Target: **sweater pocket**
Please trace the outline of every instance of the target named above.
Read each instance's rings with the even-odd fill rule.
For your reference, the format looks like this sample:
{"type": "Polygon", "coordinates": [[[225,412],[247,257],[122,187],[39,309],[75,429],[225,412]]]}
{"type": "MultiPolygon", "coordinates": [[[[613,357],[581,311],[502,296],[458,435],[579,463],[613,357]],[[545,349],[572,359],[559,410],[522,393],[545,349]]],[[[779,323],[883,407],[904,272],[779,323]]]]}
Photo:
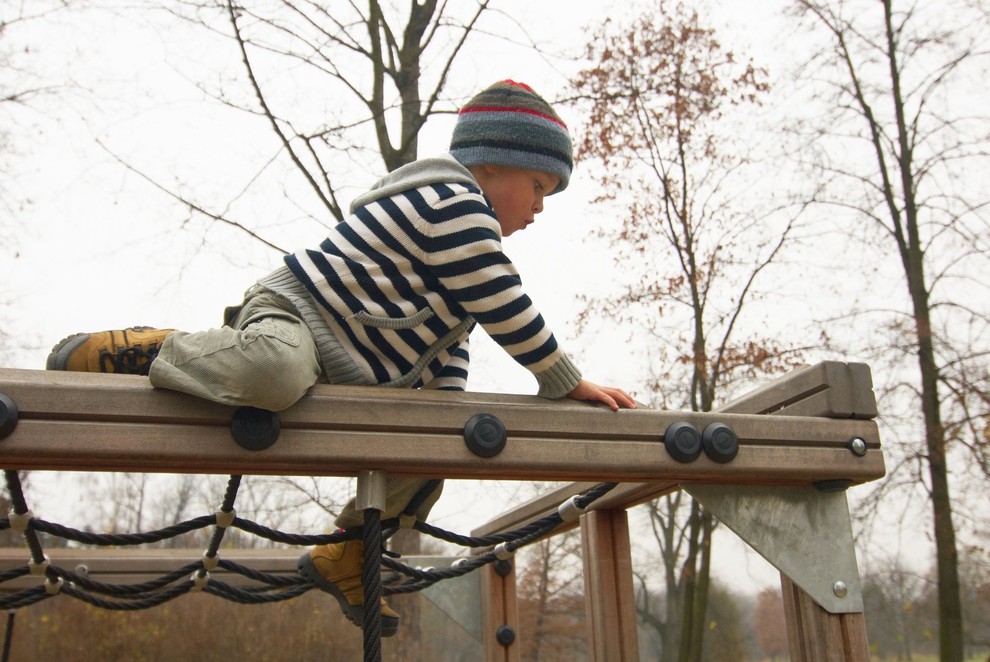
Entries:
{"type": "Polygon", "coordinates": [[[360,324],[374,328],[398,330],[411,329],[419,326],[431,318],[435,316],[435,312],[429,307],[418,312],[414,315],[406,317],[385,317],[372,315],[366,311],[360,311],[354,314],[352,319],[360,324]]]}

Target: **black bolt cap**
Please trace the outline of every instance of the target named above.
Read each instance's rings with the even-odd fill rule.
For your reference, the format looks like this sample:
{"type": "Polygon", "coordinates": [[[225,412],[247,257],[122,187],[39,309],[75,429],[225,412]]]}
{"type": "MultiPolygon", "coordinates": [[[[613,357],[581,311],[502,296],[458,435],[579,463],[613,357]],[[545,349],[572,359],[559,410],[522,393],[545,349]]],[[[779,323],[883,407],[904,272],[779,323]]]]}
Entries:
{"type": "Polygon", "coordinates": [[[231,423],[231,432],[236,442],[242,447],[248,450],[255,451],[263,450],[274,444],[280,434],[280,418],[278,413],[263,409],[245,406],[239,408],[234,412],[231,423]]]}
{"type": "Polygon", "coordinates": [[[516,636],[513,628],[506,625],[501,625],[496,632],[496,639],[499,644],[506,647],[514,643],[516,636]]]}
{"type": "Polygon", "coordinates": [[[13,400],[5,394],[0,393],[0,439],[3,439],[11,433],[17,425],[18,417],[18,410],[13,400]]]}
{"type": "Polygon", "coordinates": [[[675,422],[668,427],[664,434],[664,443],[669,454],[678,462],[687,463],[694,461],[699,457],[702,451],[702,442],[700,432],[692,425],[685,422],[675,422]]]}
{"type": "Polygon", "coordinates": [[[493,568],[496,574],[501,577],[507,577],[512,570],[513,566],[511,561],[507,559],[498,559],[493,562],[493,568]]]}
{"type": "Polygon", "coordinates": [[[463,435],[468,448],[475,454],[481,457],[492,457],[502,452],[507,440],[507,432],[503,423],[495,415],[480,413],[471,417],[465,425],[463,435]]]}
{"type": "Polygon", "coordinates": [[[702,443],[705,451],[709,458],[718,463],[728,463],[736,457],[739,449],[738,437],[728,425],[721,423],[712,423],[706,427],[702,434],[702,443]]]}

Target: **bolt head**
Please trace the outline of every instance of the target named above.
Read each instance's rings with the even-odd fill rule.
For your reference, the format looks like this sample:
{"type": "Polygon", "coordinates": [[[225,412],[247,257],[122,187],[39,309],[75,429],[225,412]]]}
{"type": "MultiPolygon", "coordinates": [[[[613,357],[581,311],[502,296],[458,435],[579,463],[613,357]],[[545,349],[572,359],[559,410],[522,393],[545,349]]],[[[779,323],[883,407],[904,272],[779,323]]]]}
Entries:
{"type": "Polygon", "coordinates": [[[850,440],[849,445],[850,450],[856,455],[861,457],[866,455],[867,451],[867,444],[862,438],[856,437],[850,440]]]}
{"type": "Polygon", "coordinates": [[[848,593],[848,588],[844,581],[839,580],[835,582],[833,586],[833,591],[836,596],[840,598],[846,597],[848,593]]]}

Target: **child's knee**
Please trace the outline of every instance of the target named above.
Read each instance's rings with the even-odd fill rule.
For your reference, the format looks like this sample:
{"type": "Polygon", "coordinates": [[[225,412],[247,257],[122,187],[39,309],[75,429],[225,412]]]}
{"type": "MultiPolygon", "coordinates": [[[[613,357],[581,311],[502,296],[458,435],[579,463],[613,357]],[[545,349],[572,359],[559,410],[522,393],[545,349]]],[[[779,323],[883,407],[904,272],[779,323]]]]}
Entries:
{"type": "Polygon", "coordinates": [[[257,372],[244,381],[242,397],[256,406],[274,411],[280,411],[289,407],[299,400],[319,378],[320,366],[314,341],[306,328],[301,323],[291,320],[267,319],[259,322],[258,335],[249,343],[250,347],[247,351],[254,354],[252,362],[257,372]]]}

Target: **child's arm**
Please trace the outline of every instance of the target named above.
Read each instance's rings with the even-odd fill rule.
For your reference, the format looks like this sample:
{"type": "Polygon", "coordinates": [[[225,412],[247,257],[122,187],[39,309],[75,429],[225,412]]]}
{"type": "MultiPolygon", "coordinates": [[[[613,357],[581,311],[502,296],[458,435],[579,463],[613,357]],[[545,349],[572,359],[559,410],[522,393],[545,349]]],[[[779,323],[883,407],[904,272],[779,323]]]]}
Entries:
{"type": "Polygon", "coordinates": [[[617,411],[621,408],[635,409],[636,405],[634,400],[621,389],[610,387],[603,387],[582,379],[574,390],[567,394],[567,397],[577,400],[597,401],[607,404],[613,411],[617,411]]]}

